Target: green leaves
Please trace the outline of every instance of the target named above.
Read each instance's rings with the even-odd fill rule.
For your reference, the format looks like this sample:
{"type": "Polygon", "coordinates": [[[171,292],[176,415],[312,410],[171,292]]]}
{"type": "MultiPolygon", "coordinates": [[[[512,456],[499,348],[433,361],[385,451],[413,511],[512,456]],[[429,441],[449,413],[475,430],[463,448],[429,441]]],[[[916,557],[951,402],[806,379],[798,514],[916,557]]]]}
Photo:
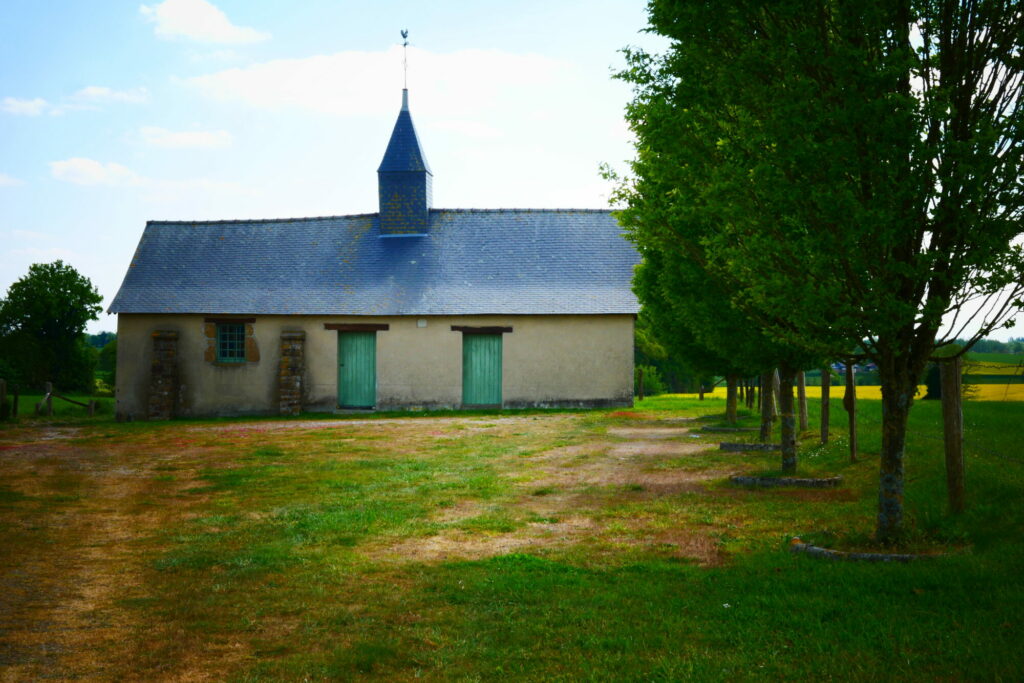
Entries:
{"type": "Polygon", "coordinates": [[[91,282],[72,267],[59,260],[49,264],[33,264],[27,274],[9,287],[6,299],[0,300],[0,348],[16,367],[20,380],[39,386],[43,381],[56,381],[59,387],[91,390],[94,359],[81,338],[88,321],[97,319],[102,298],[91,282]]]}

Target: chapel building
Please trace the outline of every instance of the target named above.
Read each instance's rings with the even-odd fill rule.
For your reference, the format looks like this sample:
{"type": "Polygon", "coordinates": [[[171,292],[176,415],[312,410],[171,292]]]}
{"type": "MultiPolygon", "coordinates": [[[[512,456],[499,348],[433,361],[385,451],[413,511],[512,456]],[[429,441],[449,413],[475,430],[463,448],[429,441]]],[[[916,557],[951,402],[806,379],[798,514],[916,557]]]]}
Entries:
{"type": "Polygon", "coordinates": [[[609,210],[433,209],[432,174],[420,144],[403,90],[402,107],[378,171],[378,213],[297,219],[148,222],[110,312],[118,314],[117,409],[120,416],[133,419],[246,414],[292,414],[307,411],[513,407],[586,407],[631,405],[633,388],[633,327],[639,305],[629,285],[638,256],[609,210]]]}

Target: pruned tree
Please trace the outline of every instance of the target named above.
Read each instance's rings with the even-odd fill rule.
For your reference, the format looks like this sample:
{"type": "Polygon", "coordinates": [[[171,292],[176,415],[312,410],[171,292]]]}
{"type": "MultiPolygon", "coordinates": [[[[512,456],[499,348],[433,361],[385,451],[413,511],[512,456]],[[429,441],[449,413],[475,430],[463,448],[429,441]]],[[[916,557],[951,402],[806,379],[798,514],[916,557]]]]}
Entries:
{"type": "Polygon", "coordinates": [[[1024,8],[1011,0],[837,0],[721,3],[708,0],[652,0],[649,4],[650,30],[671,38],[671,48],[662,56],[627,50],[628,68],[622,75],[636,90],[627,115],[637,136],[634,183],[625,190],[638,235],[653,234],[677,256],[695,259],[710,276],[728,281],[732,304],[758,322],[769,337],[833,358],[859,343],[880,371],[883,411],[877,538],[895,541],[904,531],[904,455],[909,411],[926,363],[935,350],[962,336],[970,344],[1009,322],[1024,293],[1022,158],[1024,154],[1024,8]]]}

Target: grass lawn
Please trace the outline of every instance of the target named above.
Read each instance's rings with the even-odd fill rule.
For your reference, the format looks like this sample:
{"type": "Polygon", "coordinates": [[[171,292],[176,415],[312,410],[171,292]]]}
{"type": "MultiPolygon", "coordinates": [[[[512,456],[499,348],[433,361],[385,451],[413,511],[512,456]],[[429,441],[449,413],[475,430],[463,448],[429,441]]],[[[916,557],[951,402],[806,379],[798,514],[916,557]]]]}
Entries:
{"type": "Polygon", "coordinates": [[[879,403],[860,401],[861,461],[850,464],[837,393],[831,444],[817,444],[817,406],[801,447],[801,472],[845,477],[839,490],[752,490],[728,486],[729,473],[776,473],[778,455],[718,453],[720,435],[699,430],[720,423],[724,401],[673,396],[649,398],[631,410],[572,413],[513,413],[116,424],[108,418],[19,421],[0,430],[0,680],[54,678],[251,681],[360,679],[717,680],[760,677],[911,680],[1016,679],[1024,669],[1024,455],[1024,402],[967,402],[965,409],[969,510],[956,518],[946,513],[939,404],[915,403],[907,452],[909,532],[905,550],[945,555],[907,565],[836,563],[787,553],[791,536],[843,548],[870,547],[877,487],[879,403]]]}

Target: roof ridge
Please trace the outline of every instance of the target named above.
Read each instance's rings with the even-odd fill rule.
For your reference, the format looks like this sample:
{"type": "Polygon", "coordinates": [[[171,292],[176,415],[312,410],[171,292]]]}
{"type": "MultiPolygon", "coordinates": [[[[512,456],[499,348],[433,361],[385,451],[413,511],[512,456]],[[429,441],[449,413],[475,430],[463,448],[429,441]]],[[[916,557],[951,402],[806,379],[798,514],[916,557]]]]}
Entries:
{"type": "MultiPolygon", "coordinates": [[[[326,220],[373,217],[379,216],[378,212],[369,212],[365,213],[282,218],[225,219],[203,220],[186,219],[176,220],[148,220],[145,225],[201,225],[268,223],[291,223],[321,221],[326,220]]],[[[556,213],[563,212],[586,213],[611,213],[615,209],[602,209],[565,207],[563,208],[431,208],[430,213],[556,213]]]]}
{"type": "Polygon", "coordinates": [[[224,219],[204,220],[191,220],[187,219],[177,220],[147,220],[146,225],[163,225],[202,224],[206,225],[215,224],[265,223],[279,223],[319,221],[333,219],[367,217],[378,216],[377,212],[369,212],[365,213],[337,215],[314,216],[283,218],[224,219]]]}

